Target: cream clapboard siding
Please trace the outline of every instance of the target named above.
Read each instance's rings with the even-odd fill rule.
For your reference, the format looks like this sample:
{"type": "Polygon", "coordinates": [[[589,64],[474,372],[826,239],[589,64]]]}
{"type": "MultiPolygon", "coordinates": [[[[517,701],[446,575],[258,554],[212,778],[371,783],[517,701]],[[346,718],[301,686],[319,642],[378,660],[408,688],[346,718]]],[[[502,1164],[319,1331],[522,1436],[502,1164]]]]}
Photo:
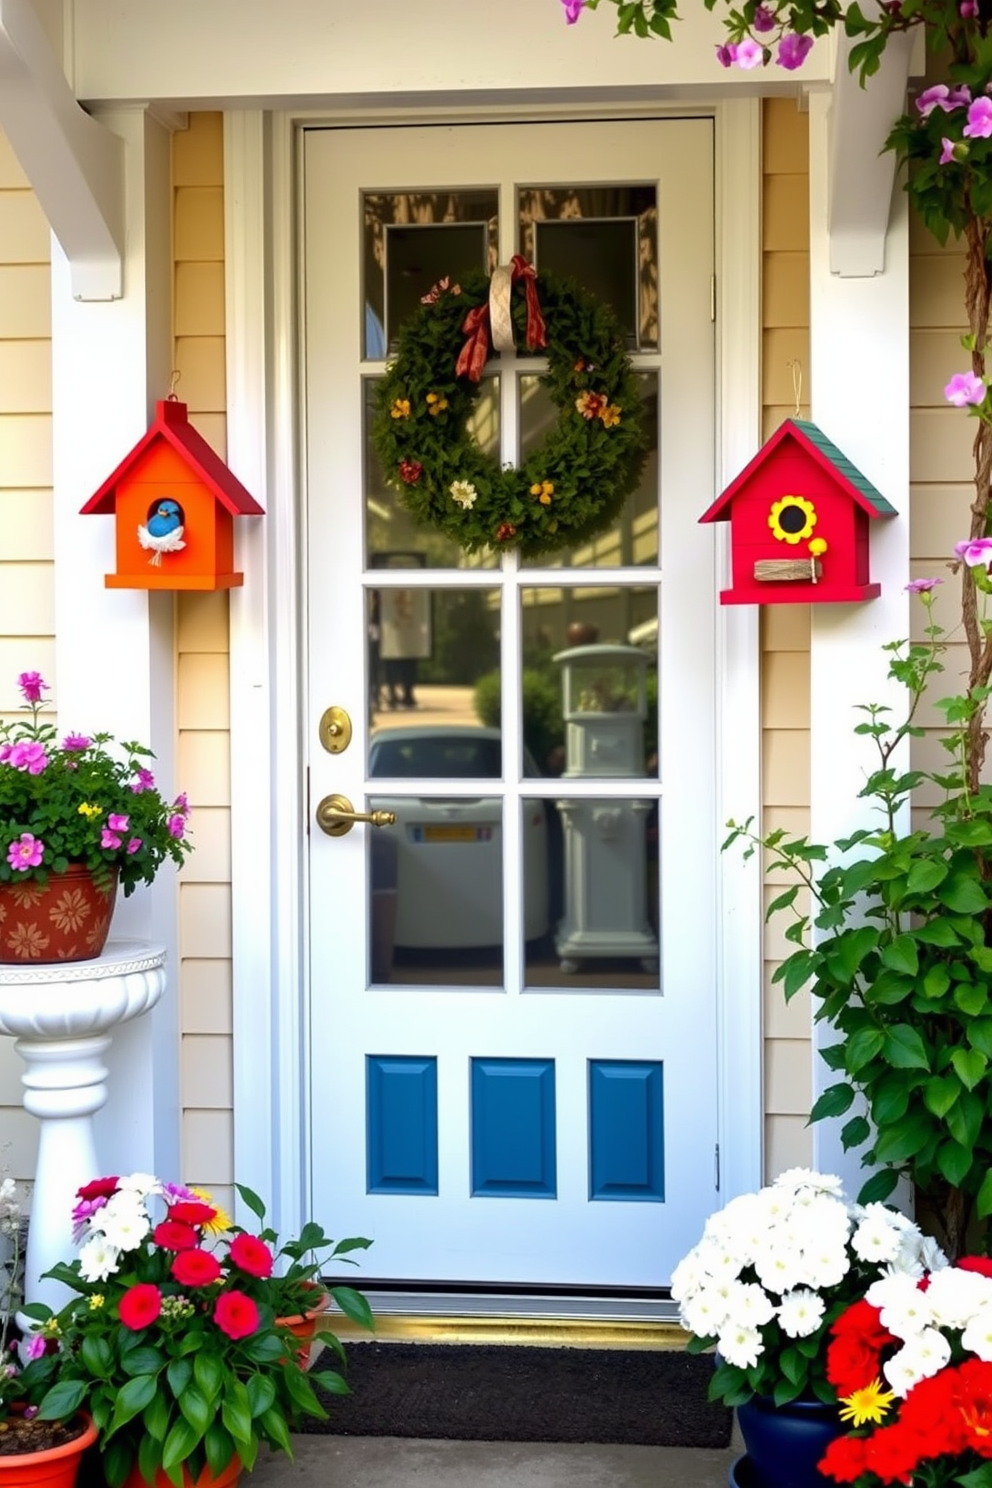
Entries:
{"type": "MultiPolygon", "coordinates": [[[[808,119],[791,99],[766,100],[763,106],[762,301],[762,435],[766,440],[785,418],[797,412],[808,418],[809,384],[809,272],[808,119]]],[[[810,708],[809,685],[810,611],[807,605],[768,605],[761,612],[762,757],[763,820],[766,830],[780,827],[799,835],[808,832],[810,780],[809,749],[810,708]]],[[[808,995],[802,992],[786,1006],[780,988],[770,978],[788,948],[779,921],[766,927],[763,990],[765,1177],[770,1178],[789,1166],[809,1163],[812,1151],[807,1119],[811,1101],[810,1007],[808,995]]],[[[769,883],[765,891],[767,903],[782,886],[769,883]]]]}
{"type": "MultiPolygon", "coordinates": [[[[178,779],[190,798],[195,849],[181,873],[180,898],[181,1000],[181,1093],[183,1176],[187,1182],[205,1187],[230,1207],[233,1179],[233,1113],[231,927],[228,595],[224,591],[212,594],[180,594],[177,613],[177,661],[178,779]]],[[[190,114],[188,129],[173,136],[174,341],[177,397],[189,406],[190,419],[223,459],[226,453],[223,120],[221,113],[190,114]]]]}
{"type": "MultiPolygon", "coordinates": [[[[20,702],[14,678],[24,670],[39,670],[55,691],[52,506],[50,236],[46,220],[5,138],[0,133],[0,712],[11,717],[20,702]]],[[[20,1106],[22,1062],[14,1053],[13,1040],[0,1037],[0,1165],[21,1181],[29,1181],[36,1167],[37,1123],[20,1106]]]]}

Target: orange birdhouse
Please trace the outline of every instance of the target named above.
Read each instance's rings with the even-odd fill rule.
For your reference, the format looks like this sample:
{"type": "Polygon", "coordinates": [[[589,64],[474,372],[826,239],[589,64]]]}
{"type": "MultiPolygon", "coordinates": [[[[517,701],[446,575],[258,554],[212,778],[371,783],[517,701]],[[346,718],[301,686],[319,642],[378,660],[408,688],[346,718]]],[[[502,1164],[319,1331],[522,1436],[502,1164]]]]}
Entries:
{"type": "Polygon", "coordinates": [[[118,588],[207,591],[241,586],[244,574],[234,571],[233,517],[264,515],[262,508],[187,419],[187,405],[172,399],[158,402],[154,422],[136,446],[81,509],[83,514],[114,513],[116,521],[116,572],[105,575],[105,586],[118,588]]]}
{"type": "Polygon", "coordinates": [[[731,520],[732,587],[719,595],[723,604],[858,602],[878,596],[881,586],[871,581],[869,571],[869,527],[874,519],[896,515],[895,509],[812,422],[788,418],[699,521],[731,520]]]}

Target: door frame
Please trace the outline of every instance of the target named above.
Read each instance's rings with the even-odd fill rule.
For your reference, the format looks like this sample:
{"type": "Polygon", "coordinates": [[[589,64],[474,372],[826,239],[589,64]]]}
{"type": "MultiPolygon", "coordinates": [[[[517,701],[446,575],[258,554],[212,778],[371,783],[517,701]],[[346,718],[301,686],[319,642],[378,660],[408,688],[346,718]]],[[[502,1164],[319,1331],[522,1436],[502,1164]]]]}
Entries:
{"type": "MultiPolygon", "coordinates": [[[[296,200],[302,125],[421,125],[443,114],[446,123],[706,115],[715,118],[716,372],[716,475],[721,488],[752,458],[760,432],[760,223],[761,201],[760,98],[732,99],[690,108],[605,108],[592,98],[585,108],[469,111],[421,110],[398,114],[225,112],[225,185],[227,460],[249,489],[268,491],[268,516],[260,523],[238,525],[238,566],[245,574],[244,587],[230,591],[230,632],[234,1170],[238,1180],[269,1196],[270,1217],[278,1231],[293,1232],[309,1214],[309,1046],[306,878],[307,781],[299,737],[301,690],[305,676],[305,504],[301,492],[302,410],[297,373],[302,322],[294,288],[300,270],[296,200]],[[260,798],[259,781],[270,782],[269,798],[260,798]]],[[[738,857],[722,857],[718,871],[719,926],[717,999],[720,1181],[722,1199],[759,1185],[762,1174],[762,927],[760,861],[743,865],[738,857]]],[[[716,671],[718,734],[717,821],[760,813],[759,618],[755,607],[721,606],[718,613],[716,671]]],[[[727,570],[726,532],[717,528],[717,579],[727,570]]]]}

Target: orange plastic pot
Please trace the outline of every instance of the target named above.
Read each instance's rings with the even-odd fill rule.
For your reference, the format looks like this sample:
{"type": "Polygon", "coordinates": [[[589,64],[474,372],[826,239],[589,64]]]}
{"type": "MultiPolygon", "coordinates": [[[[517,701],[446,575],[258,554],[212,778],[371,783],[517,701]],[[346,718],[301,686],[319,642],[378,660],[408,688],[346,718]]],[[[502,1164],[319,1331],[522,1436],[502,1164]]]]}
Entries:
{"type": "MultiPolygon", "coordinates": [[[[206,1466],[195,1480],[190,1475],[184,1465],[183,1469],[183,1478],[184,1488],[232,1488],[240,1477],[242,1470],[242,1463],[238,1455],[234,1454],[227,1466],[215,1477],[206,1466]]],[[[136,1462],[123,1483],[123,1488],[174,1488],[172,1481],[161,1468],[156,1474],[153,1485],[149,1485],[142,1476],[136,1462]]]]}
{"type": "Polygon", "coordinates": [[[316,1331],[316,1322],[320,1315],[328,1308],[330,1301],[329,1295],[314,1284],[313,1289],[315,1295],[314,1306],[303,1313],[289,1317],[280,1317],[276,1319],[276,1325],[287,1329],[301,1342],[297,1352],[297,1359],[301,1368],[306,1369],[309,1363],[310,1350],[316,1331]]]}
{"type": "Polygon", "coordinates": [[[97,1430],[87,1412],[80,1412],[78,1416],[85,1421],[85,1430],[76,1438],[59,1446],[38,1451],[0,1456],[0,1488],[74,1488],[83,1452],[97,1440],[97,1430]]]}

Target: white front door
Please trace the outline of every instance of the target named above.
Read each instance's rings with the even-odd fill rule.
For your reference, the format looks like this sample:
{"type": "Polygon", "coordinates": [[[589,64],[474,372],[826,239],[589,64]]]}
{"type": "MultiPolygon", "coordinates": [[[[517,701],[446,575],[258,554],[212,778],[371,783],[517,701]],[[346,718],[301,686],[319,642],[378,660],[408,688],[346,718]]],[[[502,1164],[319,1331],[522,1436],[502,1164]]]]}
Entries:
{"type": "MultiPolygon", "coordinates": [[[[310,1142],[314,1214],[334,1233],[372,1237],[363,1276],[396,1281],[582,1287],[662,1287],[717,1201],[714,612],[712,532],[696,520],[714,498],[713,160],[711,120],[671,120],[306,130],[303,153],[303,266],[310,863],[310,1142]],[[651,445],[642,482],[611,532],[553,559],[472,555],[411,521],[384,480],[367,437],[371,390],[403,318],[441,277],[506,262],[517,252],[611,300],[625,328],[649,416],[651,445]],[[395,824],[328,836],[315,822],[317,803],[331,795],[396,815],[395,824]],[[354,729],[348,748],[320,728],[328,708],[344,709],[354,729]]],[[[474,421],[477,437],[507,463],[545,436],[549,412],[533,356],[491,357],[474,421]]]]}

